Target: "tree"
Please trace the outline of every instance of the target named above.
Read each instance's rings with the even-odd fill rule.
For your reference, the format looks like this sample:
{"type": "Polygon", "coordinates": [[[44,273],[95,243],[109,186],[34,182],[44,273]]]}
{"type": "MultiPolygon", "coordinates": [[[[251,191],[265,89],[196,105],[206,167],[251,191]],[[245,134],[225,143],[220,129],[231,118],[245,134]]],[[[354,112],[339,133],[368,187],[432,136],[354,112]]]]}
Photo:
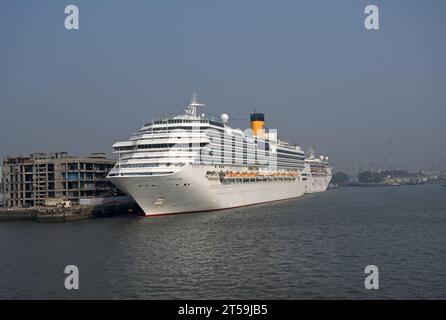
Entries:
{"type": "Polygon", "coordinates": [[[378,183],[382,182],[387,175],[386,172],[377,172],[363,171],[365,172],[360,172],[358,175],[358,181],[364,183],[378,183]]]}
{"type": "Polygon", "coordinates": [[[349,177],[346,173],[342,172],[337,172],[332,176],[331,183],[336,184],[341,184],[348,183],[349,179],[349,177]]]}

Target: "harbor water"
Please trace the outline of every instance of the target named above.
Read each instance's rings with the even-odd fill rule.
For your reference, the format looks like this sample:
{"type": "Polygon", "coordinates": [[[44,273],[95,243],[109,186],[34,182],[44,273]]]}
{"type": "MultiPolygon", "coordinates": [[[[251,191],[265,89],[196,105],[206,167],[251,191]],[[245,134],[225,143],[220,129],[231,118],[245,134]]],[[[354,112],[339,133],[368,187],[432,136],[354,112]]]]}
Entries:
{"type": "Polygon", "coordinates": [[[57,223],[40,223],[32,221],[9,221],[0,223],[0,299],[7,299],[214,299],[361,299],[446,298],[446,188],[439,185],[355,188],[351,187],[334,189],[293,200],[229,210],[152,218],[138,217],[124,217],[57,223]],[[65,277],[64,270],[67,265],[76,265],[79,270],[79,290],[67,290],[64,286],[65,277]],[[379,290],[368,290],[364,288],[365,268],[369,264],[379,268],[379,290]]]}

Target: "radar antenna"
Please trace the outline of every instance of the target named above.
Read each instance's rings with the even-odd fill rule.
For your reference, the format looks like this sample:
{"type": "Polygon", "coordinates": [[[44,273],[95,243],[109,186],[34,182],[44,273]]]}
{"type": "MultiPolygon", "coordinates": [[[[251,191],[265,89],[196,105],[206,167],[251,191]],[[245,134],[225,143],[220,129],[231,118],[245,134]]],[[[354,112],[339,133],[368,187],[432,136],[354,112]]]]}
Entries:
{"type": "Polygon", "coordinates": [[[206,106],[205,104],[199,103],[197,95],[194,92],[191,97],[191,101],[190,103],[185,110],[185,113],[190,116],[197,117],[197,113],[198,109],[206,106]]]}
{"type": "Polygon", "coordinates": [[[315,152],[313,148],[311,146],[308,151],[308,157],[312,159],[316,158],[315,157],[315,152]]]}

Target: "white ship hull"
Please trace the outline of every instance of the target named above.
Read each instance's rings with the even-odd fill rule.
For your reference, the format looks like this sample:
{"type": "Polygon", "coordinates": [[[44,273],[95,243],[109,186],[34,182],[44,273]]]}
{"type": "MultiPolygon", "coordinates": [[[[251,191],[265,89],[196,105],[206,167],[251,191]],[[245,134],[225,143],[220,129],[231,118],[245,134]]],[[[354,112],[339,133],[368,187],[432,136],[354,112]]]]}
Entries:
{"type": "Polygon", "coordinates": [[[231,183],[227,184],[221,183],[219,179],[210,179],[206,177],[206,172],[211,169],[215,170],[215,166],[203,165],[187,165],[179,171],[170,175],[156,176],[120,176],[110,177],[111,181],[121,190],[133,198],[143,210],[146,216],[217,210],[257,204],[293,198],[300,197],[306,192],[305,182],[299,179],[286,181],[268,181],[244,183],[231,183]]]}
{"type": "Polygon", "coordinates": [[[305,167],[303,174],[307,178],[306,183],[306,189],[305,193],[309,194],[312,193],[324,192],[327,189],[332,177],[332,172],[330,166],[326,163],[321,164],[321,160],[312,158],[306,160],[305,167]]]}
{"type": "Polygon", "coordinates": [[[311,177],[307,180],[305,193],[309,194],[310,193],[325,192],[329,184],[331,179],[331,174],[330,176],[322,177],[311,177]]]}

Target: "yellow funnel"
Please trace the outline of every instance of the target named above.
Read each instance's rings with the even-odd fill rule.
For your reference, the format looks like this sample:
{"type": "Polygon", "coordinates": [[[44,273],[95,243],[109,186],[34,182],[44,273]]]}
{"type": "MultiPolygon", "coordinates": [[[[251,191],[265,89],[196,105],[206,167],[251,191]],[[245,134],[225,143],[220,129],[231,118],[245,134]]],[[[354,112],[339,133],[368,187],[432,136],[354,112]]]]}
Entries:
{"type": "Polygon", "coordinates": [[[251,113],[250,118],[251,123],[251,127],[254,136],[261,136],[264,131],[265,126],[263,125],[265,124],[264,115],[263,113],[259,113],[253,112],[255,113],[251,113]]]}

